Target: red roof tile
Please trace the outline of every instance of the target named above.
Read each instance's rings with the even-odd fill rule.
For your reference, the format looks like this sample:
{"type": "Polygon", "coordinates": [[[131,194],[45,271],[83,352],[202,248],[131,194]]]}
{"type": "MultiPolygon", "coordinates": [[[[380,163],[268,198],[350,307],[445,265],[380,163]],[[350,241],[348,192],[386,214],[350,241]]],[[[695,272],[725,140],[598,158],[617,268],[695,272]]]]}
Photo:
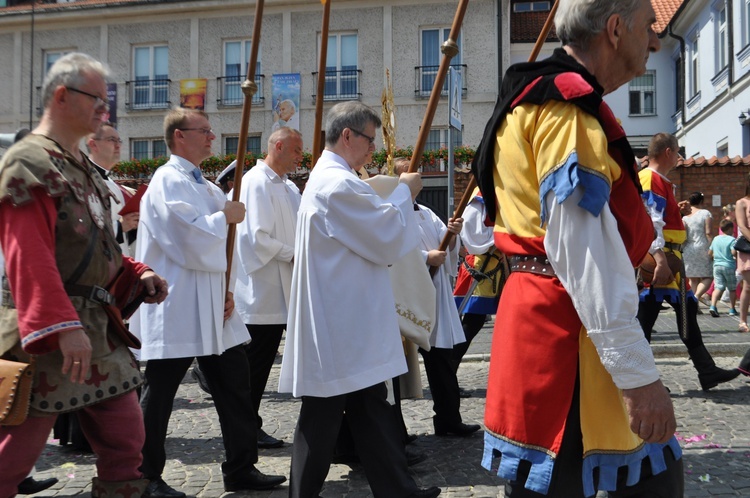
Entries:
{"type": "Polygon", "coordinates": [[[672,19],[674,15],[686,0],[652,0],[652,5],[655,11],[657,20],[654,25],[654,29],[658,35],[659,34],[663,33],[672,19]]]}
{"type": "MultiPolygon", "coordinates": [[[[732,157],[726,156],[719,158],[715,156],[707,159],[703,156],[693,157],[686,159],[677,165],[687,168],[692,167],[723,167],[727,166],[738,167],[746,167],[750,166],[750,155],[744,157],[736,156],[732,157]]],[[[646,156],[639,159],[640,164],[642,168],[648,167],[650,157],[646,156]]]]}

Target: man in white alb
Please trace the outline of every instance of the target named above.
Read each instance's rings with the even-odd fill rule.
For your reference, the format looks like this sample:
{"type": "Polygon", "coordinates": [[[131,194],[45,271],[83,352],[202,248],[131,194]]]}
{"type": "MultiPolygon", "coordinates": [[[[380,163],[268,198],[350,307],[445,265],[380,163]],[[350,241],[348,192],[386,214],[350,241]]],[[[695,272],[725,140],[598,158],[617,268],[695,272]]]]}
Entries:
{"type": "Polygon", "coordinates": [[[172,153],[169,162],[157,169],[142,200],[136,254],[165,275],[170,285],[170,299],[162,307],[142,306],[131,322],[131,328],[142,340],[141,360],[147,360],[145,372],[146,382],[141,399],[146,431],[141,470],[149,482],[144,498],[180,498],[186,495],[172,488],[161,477],[166,461],[164,445],[174,397],[181,381],[196,357],[211,390],[221,426],[226,458],[222,466],[225,491],[270,489],[286,481],[285,477],[264,475],[253,466],[257,462],[256,423],[250,394],[249,369],[242,344],[250,338],[234,308],[232,293],[227,291],[226,274],[227,267],[226,246],[228,224],[244,220],[245,210],[243,203],[228,201],[218,186],[204,180],[198,165],[211,155],[211,144],[215,137],[205,112],[186,109],[173,109],[164,119],[165,139],[172,153]]]}

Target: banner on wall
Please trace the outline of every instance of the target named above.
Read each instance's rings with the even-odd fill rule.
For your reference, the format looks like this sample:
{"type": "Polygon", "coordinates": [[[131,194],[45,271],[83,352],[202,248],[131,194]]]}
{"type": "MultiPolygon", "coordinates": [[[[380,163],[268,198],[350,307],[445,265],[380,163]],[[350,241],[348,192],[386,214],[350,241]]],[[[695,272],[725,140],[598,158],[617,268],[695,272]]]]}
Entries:
{"type": "Polygon", "coordinates": [[[272,129],[274,131],[280,127],[286,126],[298,130],[300,129],[299,122],[299,111],[301,78],[299,73],[289,73],[285,74],[273,74],[272,79],[273,124],[272,129]]]}
{"type": "Polygon", "coordinates": [[[116,125],[117,121],[117,83],[107,83],[107,97],[110,108],[109,110],[108,121],[115,125],[116,125]]]}
{"type": "Polygon", "coordinates": [[[207,79],[182,79],[180,82],[180,106],[184,108],[200,110],[204,110],[205,106],[207,83],[207,79]]]}

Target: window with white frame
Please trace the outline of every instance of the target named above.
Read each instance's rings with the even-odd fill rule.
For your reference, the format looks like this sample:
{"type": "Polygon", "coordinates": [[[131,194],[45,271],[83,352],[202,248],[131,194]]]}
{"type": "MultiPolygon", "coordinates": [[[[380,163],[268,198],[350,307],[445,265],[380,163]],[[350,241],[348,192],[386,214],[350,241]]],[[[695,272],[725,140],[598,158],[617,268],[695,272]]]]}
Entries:
{"type": "Polygon", "coordinates": [[[46,74],[54,63],[63,56],[73,51],[71,50],[45,50],[43,56],[43,64],[42,79],[46,78],[46,74]]]}
{"type": "MultiPolygon", "coordinates": [[[[327,45],[326,66],[324,89],[324,100],[338,100],[359,99],[358,41],[358,33],[344,32],[339,33],[329,34],[327,45]]],[[[320,35],[318,41],[318,54],[320,51],[320,35]]]]}
{"type": "Polygon", "coordinates": [[[689,52],[690,62],[688,74],[688,88],[690,99],[700,92],[700,69],[699,46],[699,39],[697,33],[689,40],[689,52]]]}
{"type": "MultiPolygon", "coordinates": [[[[246,142],[246,152],[252,153],[258,157],[261,153],[261,134],[249,135],[246,142]]],[[[224,154],[236,154],[238,150],[239,140],[239,136],[235,135],[236,136],[224,136],[224,154]]]]}
{"type": "MultiPolygon", "coordinates": [[[[445,41],[449,39],[450,35],[450,27],[441,27],[437,28],[422,28],[420,39],[421,44],[420,53],[420,65],[421,73],[419,77],[420,91],[423,95],[429,96],[435,82],[442,57],[441,47],[445,41]]],[[[462,42],[462,37],[461,33],[456,41],[459,51],[451,60],[451,65],[461,72],[462,68],[462,54],[461,50],[462,42]]],[[[447,78],[442,93],[447,93],[448,83],[447,78]]],[[[464,82],[466,75],[462,74],[464,82]]]]}
{"type": "Polygon", "coordinates": [[[514,3],[513,8],[514,12],[550,11],[550,1],[521,1],[514,3]]]}
{"type": "Polygon", "coordinates": [[[715,21],[716,43],[715,48],[716,73],[718,73],[727,66],[729,57],[728,56],[728,38],[727,15],[727,7],[725,1],[723,0],[715,4],[715,13],[714,17],[715,21]]]}
{"type": "Polygon", "coordinates": [[[742,20],[743,24],[742,29],[742,37],[743,47],[749,45],[750,45],[750,0],[744,0],[743,10],[742,15],[742,20]]]}
{"type": "MultiPolygon", "coordinates": [[[[224,42],[224,73],[222,83],[222,94],[221,103],[224,105],[241,105],[244,101],[244,95],[241,89],[241,84],[244,80],[247,73],[247,65],[249,61],[251,52],[251,40],[234,40],[224,42]]],[[[256,64],[255,75],[255,80],[258,87],[258,91],[253,97],[252,103],[261,103],[263,94],[261,72],[260,47],[256,64]]]]}
{"type": "Polygon", "coordinates": [[[716,156],[717,158],[721,158],[725,157],[729,155],[729,151],[728,140],[729,139],[725,138],[723,139],[717,143],[717,147],[716,156]]]}
{"type": "Polygon", "coordinates": [[[131,98],[131,104],[134,109],[161,108],[169,107],[168,45],[155,45],[134,47],[133,52],[133,86],[131,98]]]}
{"type": "Polygon", "coordinates": [[[650,116],[656,114],[656,70],[648,70],[646,73],[631,80],[629,84],[629,114],[632,116],[650,116]]]}
{"type": "Polygon", "coordinates": [[[673,81],[674,85],[675,107],[675,111],[680,111],[682,108],[684,97],[683,93],[684,89],[682,74],[683,68],[683,61],[682,56],[678,54],[674,61],[674,76],[673,81]]]}
{"type": "MultiPolygon", "coordinates": [[[[447,148],[448,144],[448,137],[449,133],[447,128],[431,128],[425,145],[425,150],[437,150],[441,148],[447,148]]],[[[453,132],[453,144],[454,148],[462,145],[462,131],[454,129],[453,132]]]]}
{"type": "Polygon", "coordinates": [[[146,159],[150,159],[167,156],[167,147],[165,141],[162,139],[132,139],[130,146],[130,154],[132,158],[137,160],[146,159]]]}

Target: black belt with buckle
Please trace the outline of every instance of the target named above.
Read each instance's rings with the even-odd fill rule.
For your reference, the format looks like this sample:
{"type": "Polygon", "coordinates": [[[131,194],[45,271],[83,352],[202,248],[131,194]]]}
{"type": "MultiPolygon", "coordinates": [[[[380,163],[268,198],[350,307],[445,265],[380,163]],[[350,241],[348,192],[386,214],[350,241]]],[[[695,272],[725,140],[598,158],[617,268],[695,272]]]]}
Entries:
{"type": "Polygon", "coordinates": [[[682,252],[682,244],[678,244],[673,242],[665,242],[664,247],[674,252],[675,251],[682,252]]]}
{"type": "Polygon", "coordinates": [[[98,286],[89,286],[74,284],[65,284],[65,290],[68,295],[71,296],[83,297],[97,303],[107,305],[113,305],[115,301],[114,297],[105,288],[98,286]]]}
{"type": "Polygon", "coordinates": [[[549,277],[555,277],[555,271],[546,256],[520,255],[509,256],[510,272],[523,272],[532,273],[549,277]]]}

